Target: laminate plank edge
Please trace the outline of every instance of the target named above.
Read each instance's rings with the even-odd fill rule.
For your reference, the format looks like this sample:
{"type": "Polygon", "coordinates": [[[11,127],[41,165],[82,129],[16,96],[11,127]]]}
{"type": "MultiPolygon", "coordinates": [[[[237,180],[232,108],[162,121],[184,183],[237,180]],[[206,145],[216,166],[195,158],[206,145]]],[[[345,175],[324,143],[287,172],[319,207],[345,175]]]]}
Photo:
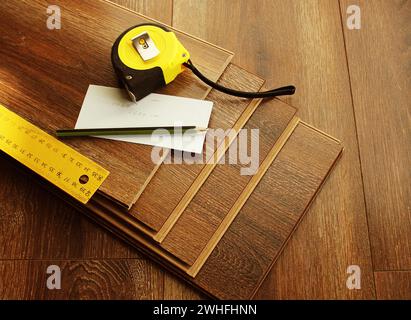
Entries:
{"type": "Polygon", "coordinates": [[[277,259],[321,187],[330,171],[334,166],[342,151],[341,145],[316,131],[300,123],[285,145],[232,224],[193,281],[214,297],[221,299],[250,299],[256,294],[257,290],[277,259]]]}
{"type": "MultiPolygon", "coordinates": [[[[227,299],[247,299],[252,297],[268,272],[298,223],[328,174],[342,150],[341,146],[333,140],[300,123],[283,148],[215,249],[196,277],[192,278],[147,247],[140,233],[120,219],[111,217],[111,213],[105,212],[91,201],[86,208],[79,203],[75,203],[64,193],[62,197],[83,212],[131,244],[203,291],[214,298],[227,299]],[[272,202],[279,201],[276,205],[272,202]]],[[[48,184],[49,189],[55,187],[48,184]]]]}
{"type": "MultiPolygon", "coordinates": [[[[129,212],[132,216],[136,218],[156,233],[163,227],[165,222],[194,181],[204,168],[205,164],[187,164],[182,162],[179,155],[175,156],[173,154],[168,164],[163,164],[143,192],[141,196],[129,212]],[[175,186],[172,188],[167,188],[171,185],[175,186]]],[[[257,100],[243,99],[229,96],[213,89],[207,97],[207,99],[214,102],[213,112],[210,119],[209,128],[226,130],[231,129],[242,116],[247,108],[255,109],[255,106],[249,104],[261,103],[257,100]]],[[[231,63],[218,81],[218,82],[223,85],[235,88],[239,90],[256,91],[260,90],[264,82],[264,80],[231,63]]],[[[215,156],[218,145],[223,142],[217,139],[217,143],[211,144],[205,144],[203,151],[204,162],[215,156]]],[[[248,116],[240,121],[245,123],[248,116]]],[[[207,136],[212,140],[212,135],[208,133],[207,136]]],[[[218,152],[224,151],[223,147],[218,152]]]]}
{"type": "Polygon", "coordinates": [[[243,114],[233,127],[235,134],[229,136],[227,140],[220,144],[213,156],[208,161],[201,172],[196,178],[193,183],[180,201],[177,206],[172,212],[162,227],[154,237],[157,242],[161,243],[173,227],[185,209],[211,173],[220,160],[225,154],[227,150],[237,136],[240,130],[245,124],[262,101],[261,99],[254,99],[248,106],[243,114]]]}
{"type": "MultiPolygon", "coordinates": [[[[185,209],[162,243],[161,246],[189,265],[193,264],[227,215],[235,214],[235,209],[239,211],[240,207],[233,208],[237,200],[241,198],[241,194],[247,187],[247,183],[257,183],[263,172],[263,162],[267,157],[272,149],[279,151],[284,141],[280,137],[290,135],[293,130],[292,126],[287,127],[297,111],[292,107],[276,99],[267,99],[259,106],[244,128],[249,133],[259,127],[258,140],[255,136],[248,141],[251,147],[258,148],[259,153],[258,158],[253,160],[257,175],[241,175],[241,165],[236,161],[232,164],[233,156],[231,147],[224,160],[225,165],[217,165],[185,209]]],[[[238,147],[241,142],[237,139],[234,143],[234,147],[238,147]]],[[[238,160],[236,155],[233,159],[238,160]]],[[[255,155],[255,150],[251,152],[255,155]]]]}
{"type": "Polygon", "coordinates": [[[187,272],[190,276],[195,277],[198,273],[214,249],[238,214],[241,209],[265,174],[276,157],[298,124],[300,118],[294,117],[290,122],[266,158],[261,165],[258,172],[250,181],[230,211],[224,219],[196,260],[193,265],[189,268],[187,272]]]}

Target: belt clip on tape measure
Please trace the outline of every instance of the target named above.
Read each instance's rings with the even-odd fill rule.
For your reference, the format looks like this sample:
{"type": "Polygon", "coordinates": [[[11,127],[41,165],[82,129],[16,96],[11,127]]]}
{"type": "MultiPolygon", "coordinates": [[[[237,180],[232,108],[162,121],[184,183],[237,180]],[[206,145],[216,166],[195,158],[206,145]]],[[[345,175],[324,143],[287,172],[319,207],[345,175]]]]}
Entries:
{"type": "Polygon", "coordinates": [[[186,68],[190,69],[196,76],[208,85],[215,89],[234,96],[249,98],[263,98],[294,94],[295,90],[295,86],[287,86],[263,92],[245,92],[227,88],[216,83],[204,76],[193,64],[190,59],[190,54],[179,41],[174,33],[163,26],[155,24],[141,24],[128,29],[119,36],[112,47],[112,62],[115,72],[126,89],[132,101],[137,101],[143,98],[149,94],[173,81],[186,68]]]}

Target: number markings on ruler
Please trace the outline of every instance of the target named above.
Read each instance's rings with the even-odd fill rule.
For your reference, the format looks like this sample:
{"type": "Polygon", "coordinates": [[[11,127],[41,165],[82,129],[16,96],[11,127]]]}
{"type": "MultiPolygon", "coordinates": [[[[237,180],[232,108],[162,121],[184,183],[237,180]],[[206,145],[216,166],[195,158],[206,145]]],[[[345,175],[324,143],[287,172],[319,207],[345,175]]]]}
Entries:
{"type": "Polygon", "coordinates": [[[110,173],[99,165],[27,121],[0,104],[0,150],[1,150],[78,200],[83,203],[87,203],[110,173]]]}

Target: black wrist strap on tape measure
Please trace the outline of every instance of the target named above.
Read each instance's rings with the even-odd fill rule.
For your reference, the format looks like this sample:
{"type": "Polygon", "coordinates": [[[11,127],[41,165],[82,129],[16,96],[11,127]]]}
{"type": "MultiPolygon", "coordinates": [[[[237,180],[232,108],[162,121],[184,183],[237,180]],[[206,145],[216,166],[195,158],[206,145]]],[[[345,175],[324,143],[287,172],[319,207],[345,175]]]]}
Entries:
{"type": "Polygon", "coordinates": [[[202,74],[193,64],[190,59],[188,62],[183,65],[191,70],[198,78],[208,85],[217,90],[227,94],[239,97],[248,98],[264,98],[280,96],[287,95],[294,95],[296,88],[292,85],[266,91],[260,92],[248,92],[240,91],[228,88],[221,85],[209,79],[202,74]]]}

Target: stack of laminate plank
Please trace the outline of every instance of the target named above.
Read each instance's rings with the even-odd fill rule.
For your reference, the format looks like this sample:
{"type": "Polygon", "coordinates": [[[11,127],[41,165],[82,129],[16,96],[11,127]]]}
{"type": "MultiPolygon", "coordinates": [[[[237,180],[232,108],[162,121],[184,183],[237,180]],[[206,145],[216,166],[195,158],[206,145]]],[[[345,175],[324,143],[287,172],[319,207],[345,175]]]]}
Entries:
{"type": "MultiPolygon", "coordinates": [[[[65,195],[61,196],[84,213],[195,286],[212,297],[226,299],[246,299],[252,297],[270,269],[341,153],[342,148],[338,141],[301,121],[292,106],[278,99],[252,100],[232,97],[208,88],[187,71],[160,92],[168,94],[211,100],[214,104],[209,127],[217,129],[259,129],[259,167],[255,175],[240,175],[241,164],[230,164],[229,146],[237,143],[237,136],[233,135],[211,146],[205,145],[206,162],[202,164],[175,163],[179,155],[169,151],[164,154],[171,164],[155,164],[151,159],[151,147],[147,146],[93,138],[68,139],[66,143],[110,171],[110,175],[86,206],[65,195]],[[216,164],[220,159],[225,159],[225,164],[216,164]]],[[[3,65],[0,71],[0,102],[12,110],[49,133],[58,128],[74,127],[88,84],[118,86],[110,61],[111,45],[120,33],[131,26],[152,20],[106,2],[76,0],[58,2],[65,17],[63,29],[56,31],[48,31],[42,18],[45,4],[41,1],[18,1],[19,9],[32,12],[17,21],[10,12],[17,10],[16,3],[1,2],[0,7],[0,57],[3,65]]],[[[193,60],[208,77],[226,86],[245,91],[257,91],[263,88],[264,80],[231,63],[232,53],[175,30],[179,39],[190,52],[193,60]]]]}

